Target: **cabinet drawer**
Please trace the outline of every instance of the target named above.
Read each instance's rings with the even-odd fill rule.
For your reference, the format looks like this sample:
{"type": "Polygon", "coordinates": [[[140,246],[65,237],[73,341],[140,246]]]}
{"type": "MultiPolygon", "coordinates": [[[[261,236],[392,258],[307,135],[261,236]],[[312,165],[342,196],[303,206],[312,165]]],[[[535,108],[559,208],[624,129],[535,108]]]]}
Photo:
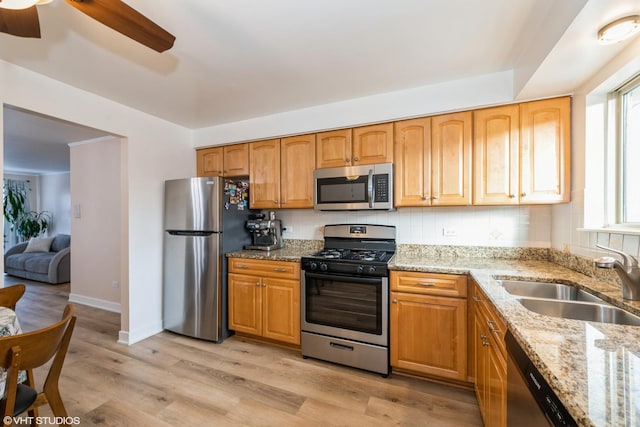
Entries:
{"type": "Polygon", "coordinates": [[[494,308],[491,303],[478,288],[474,288],[472,297],[473,297],[475,309],[475,316],[483,326],[486,326],[489,338],[497,348],[498,353],[504,358],[506,355],[506,350],[504,340],[507,328],[500,316],[496,313],[494,308]]]}
{"type": "Polygon", "coordinates": [[[273,277],[277,278],[300,279],[300,262],[294,262],[261,260],[241,258],[228,258],[228,269],[230,273],[235,273],[255,275],[273,277]]]}
{"type": "Polygon", "coordinates": [[[390,275],[391,281],[391,290],[400,292],[415,293],[453,297],[466,297],[467,293],[467,277],[463,275],[440,274],[409,272],[402,272],[392,271],[390,275]]]}

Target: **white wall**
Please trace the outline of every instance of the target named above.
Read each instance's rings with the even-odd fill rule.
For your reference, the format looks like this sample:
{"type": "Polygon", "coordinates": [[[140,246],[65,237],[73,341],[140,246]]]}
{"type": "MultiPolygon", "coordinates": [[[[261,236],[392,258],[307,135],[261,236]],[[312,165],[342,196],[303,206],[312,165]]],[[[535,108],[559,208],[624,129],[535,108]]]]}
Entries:
{"type": "Polygon", "coordinates": [[[52,215],[52,223],[48,233],[51,237],[57,234],[71,234],[70,211],[70,173],[58,173],[54,174],[40,175],[40,188],[41,210],[50,212],[52,215]]]}
{"type": "Polygon", "coordinates": [[[125,166],[126,185],[121,192],[126,213],[123,223],[126,228],[121,253],[127,257],[122,264],[125,276],[121,283],[125,297],[121,297],[122,310],[121,341],[132,343],[159,332],[162,328],[162,212],[163,188],[164,180],[194,175],[195,161],[191,131],[187,129],[30,71],[0,60],[0,102],[80,124],[126,138],[125,166]]]}
{"type": "Polygon", "coordinates": [[[573,98],[572,113],[572,195],[570,204],[555,206],[552,211],[552,247],[588,257],[602,256],[602,252],[595,250],[596,243],[622,250],[636,256],[640,256],[640,230],[613,230],[609,228],[611,215],[606,209],[607,203],[613,196],[613,182],[606,177],[605,163],[611,165],[615,160],[611,149],[610,140],[615,135],[614,129],[607,127],[608,114],[606,94],[640,71],[640,40],[637,39],[619,55],[599,71],[588,81],[576,90],[573,98]]]}
{"type": "Polygon", "coordinates": [[[513,74],[510,71],[490,74],[411,89],[370,96],[277,114],[206,128],[199,129],[194,132],[194,145],[199,148],[233,142],[263,139],[355,126],[459,110],[463,110],[491,105],[513,102],[513,74]]]}
{"type": "Polygon", "coordinates": [[[113,138],[90,143],[70,144],[70,162],[73,173],[71,180],[71,205],[74,213],[71,222],[72,239],[71,244],[72,261],[70,300],[117,312],[121,311],[119,283],[121,279],[122,271],[120,253],[121,243],[121,202],[121,149],[126,149],[126,145],[117,138],[113,138]]]}
{"type": "Polygon", "coordinates": [[[391,212],[377,211],[343,212],[317,212],[313,210],[278,210],[276,216],[283,221],[283,226],[287,228],[282,237],[289,239],[311,239],[319,240],[323,238],[321,226],[325,224],[338,223],[352,223],[356,222],[389,225],[395,225],[397,230],[397,243],[406,244],[525,247],[550,247],[551,208],[547,206],[497,207],[482,207],[466,206],[461,207],[403,208],[391,212]]]}

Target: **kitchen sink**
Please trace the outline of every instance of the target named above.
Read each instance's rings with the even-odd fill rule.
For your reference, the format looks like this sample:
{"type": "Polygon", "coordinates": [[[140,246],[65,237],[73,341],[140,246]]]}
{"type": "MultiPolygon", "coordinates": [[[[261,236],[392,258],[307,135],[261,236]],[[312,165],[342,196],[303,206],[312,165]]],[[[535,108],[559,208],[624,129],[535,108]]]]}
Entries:
{"type": "Polygon", "coordinates": [[[552,283],[532,281],[514,280],[496,280],[509,293],[513,295],[525,297],[551,299],[555,300],[576,301],[603,303],[603,300],[583,290],[579,289],[574,286],[560,283],[552,283]]]}
{"type": "Polygon", "coordinates": [[[517,299],[524,307],[539,314],[560,318],[599,322],[635,326],[640,326],[640,317],[624,310],[605,303],[583,302],[528,298],[521,297],[517,299]]]}
{"type": "Polygon", "coordinates": [[[520,280],[496,280],[508,292],[516,297],[520,304],[529,310],[547,316],[569,319],[635,326],[640,326],[640,317],[614,306],[587,292],[574,286],[560,283],[554,283],[520,280]]]}

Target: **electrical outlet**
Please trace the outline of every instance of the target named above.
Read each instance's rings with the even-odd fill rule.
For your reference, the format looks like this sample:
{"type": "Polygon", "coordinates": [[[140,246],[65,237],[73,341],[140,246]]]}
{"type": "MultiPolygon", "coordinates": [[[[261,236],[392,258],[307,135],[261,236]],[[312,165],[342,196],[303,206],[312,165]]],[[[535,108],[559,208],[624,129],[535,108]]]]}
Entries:
{"type": "Polygon", "coordinates": [[[456,237],[457,235],[457,230],[453,228],[443,228],[442,233],[443,231],[443,236],[448,237],[456,237]]]}
{"type": "Polygon", "coordinates": [[[288,233],[288,234],[293,232],[293,227],[291,226],[285,226],[283,231],[284,233],[288,233]]]}
{"type": "Polygon", "coordinates": [[[119,286],[119,285],[118,281],[114,281],[116,280],[112,281],[111,287],[114,288],[118,288],[119,286]]]}

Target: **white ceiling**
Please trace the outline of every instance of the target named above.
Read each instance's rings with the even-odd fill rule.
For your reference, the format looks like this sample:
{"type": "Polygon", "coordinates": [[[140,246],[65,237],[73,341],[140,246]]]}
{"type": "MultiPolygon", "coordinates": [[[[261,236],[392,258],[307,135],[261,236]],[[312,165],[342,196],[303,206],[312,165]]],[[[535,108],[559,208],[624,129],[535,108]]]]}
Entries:
{"type": "MultiPolygon", "coordinates": [[[[623,48],[625,44],[603,47],[595,43],[595,31],[609,20],[640,11],[640,0],[270,0],[125,0],[129,4],[176,36],[175,47],[161,54],[140,45],[84,15],[60,0],[38,8],[43,39],[24,39],[0,33],[0,58],[183,126],[194,129],[365,96],[514,69],[514,97],[528,99],[569,93],[623,48]]],[[[51,138],[53,131],[29,133],[38,128],[37,120],[16,130],[20,115],[5,108],[5,158],[12,158],[7,146],[51,138]]],[[[65,128],[77,135],[73,127],[60,126],[58,140],[64,140],[65,128]]],[[[95,137],[90,129],[88,139],[95,137]]]]}

